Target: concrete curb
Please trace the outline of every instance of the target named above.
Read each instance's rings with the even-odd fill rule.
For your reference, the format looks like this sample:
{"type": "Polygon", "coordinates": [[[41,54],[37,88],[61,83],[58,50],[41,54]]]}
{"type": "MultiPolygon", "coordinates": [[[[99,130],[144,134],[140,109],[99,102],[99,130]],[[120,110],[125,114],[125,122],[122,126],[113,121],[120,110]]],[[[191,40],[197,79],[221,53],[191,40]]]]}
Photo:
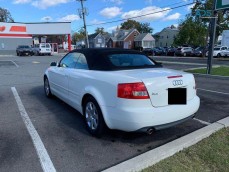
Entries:
{"type": "Polygon", "coordinates": [[[193,132],[180,138],[161,146],[145,153],[131,159],[123,162],[119,164],[108,169],[104,170],[104,172],[115,172],[119,171],[126,172],[140,171],[159,162],[160,161],[171,156],[180,151],[191,146],[208,137],[217,131],[225,127],[229,127],[229,117],[227,117],[212,124],[193,132]]]}
{"type": "Polygon", "coordinates": [[[206,66],[206,64],[199,63],[195,63],[183,62],[178,62],[164,61],[156,61],[161,63],[164,64],[175,64],[180,65],[178,64],[183,65],[187,65],[200,66],[206,66]]]}
{"type": "MultiPolygon", "coordinates": [[[[206,67],[198,67],[196,68],[192,68],[184,69],[184,71],[189,72],[189,70],[203,69],[206,69],[206,67]]],[[[220,65],[214,65],[211,67],[220,67],[220,65]]]]}

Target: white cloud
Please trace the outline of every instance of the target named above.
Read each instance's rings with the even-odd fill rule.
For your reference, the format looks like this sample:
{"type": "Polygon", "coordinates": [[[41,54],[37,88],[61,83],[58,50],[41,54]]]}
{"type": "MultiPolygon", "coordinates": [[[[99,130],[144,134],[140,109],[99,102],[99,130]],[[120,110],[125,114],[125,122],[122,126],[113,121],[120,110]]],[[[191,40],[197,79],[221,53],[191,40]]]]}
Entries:
{"type": "Polygon", "coordinates": [[[14,0],[13,3],[14,4],[23,4],[30,3],[32,1],[30,0],[14,0]]]}
{"type": "Polygon", "coordinates": [[[34,6],[41,9],[45,9],[49,7],[59,5],[57,4],[62,4],[70,2],[70,0],[36,0],[38,1],[33,1],[32,4],[34,6]]]}
{"type": "Polygon", "coordinates": [[[189,11],[196,5],[194,4],[190,4],[192,5],[188,5],[186,8],[187,11],[189,11]]]}
{"type": "Polygon", "coordinates": [[[80,17],[78,15],[72,14],[70,15],[68,15],[64,17],[58,19],[59,22],[71,22],[75,21],[80,20],[80,17]]]}
{"type": "Polygon", "coordinates": [[[123,19],[126,19],[139,16],[143,16],[142,17],[134,18],[134,20],[141,21],[154,21],[160,19],[164,17],[171,11],[170,8],[162,8],[154,6],[149,6],[140,10],[135,10],[127,12],[125,12],[122,16],[123,19]],[[162,11],[162,10],[166,10],[167,11],[162,11]],[[153,14],[148,14],[151,13],[153,14]],[[160,12],[161,11],[163,12],[160,12]]]}
{"type": "Polygon", "coordinates": [[[180,24],[173,24],[173,27],[174,25],[177,29],[179,25],[180,24]]]}
{"type": "Polygon", "coordinates": [[[104,8],[101,12],[100,10],[100,15],[101,15],[108,18],[112,18],[117,16],[121,14],[122,12],[121,11],[122,9],[118,7],[112,7],[108,8],[104,8]]]}
{"type": "Polygon", "coordinates": [[[119,5],[123,3],[123,0],[104,0],[105,2],[109,2],[114,3],[119,5]]]}
{"type": "Polygon", "coordinates": [[[53,17],[48,16],[44,16],[46,17],[41,18],[41,21],[46,21],[46,22],[54,20],[51,18],[53,17]]]}
{"type": "MultiPolygon", "coordinates": [[[[113,26],[105,29],[110,32],[111,31],[113,31],[117,29],[117,26],[113,26]]],[[[118,27],[120,28],[122,26],[119,25],[118,27]]]]}
{"type": "Polygon", "coordinates": [[[165,21],[172,20],[176,20],[180,18],[181,14],[179,13],[175,13],[173,14],[168,16],[163,19],[165,21]]]}

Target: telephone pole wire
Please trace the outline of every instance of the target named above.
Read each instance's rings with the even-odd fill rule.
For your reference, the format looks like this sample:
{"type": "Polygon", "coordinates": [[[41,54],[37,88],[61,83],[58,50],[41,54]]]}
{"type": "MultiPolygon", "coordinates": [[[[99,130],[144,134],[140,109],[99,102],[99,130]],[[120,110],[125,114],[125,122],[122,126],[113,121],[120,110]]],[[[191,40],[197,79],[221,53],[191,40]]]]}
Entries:
{"type": "Polygon", "coordinates": [[[86,48],[89,48],[89,43],[87,30],[86,19],[85,15],[88,15],[87,9],[85,7],[84,9],[83,2],[87,0],[77,0],[75,1],[80,1],[81,5],[81,9],[78,9],[79,14],[80,18],[83,18],[84,25],[85,37],[85,42],[86,48]]]}

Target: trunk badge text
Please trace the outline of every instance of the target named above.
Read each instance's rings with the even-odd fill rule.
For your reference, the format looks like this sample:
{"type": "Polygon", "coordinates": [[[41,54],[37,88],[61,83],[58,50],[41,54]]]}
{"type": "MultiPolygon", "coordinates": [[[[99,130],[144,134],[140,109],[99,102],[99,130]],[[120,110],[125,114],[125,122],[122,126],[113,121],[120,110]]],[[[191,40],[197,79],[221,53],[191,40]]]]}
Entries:
{"type": "Polygon", "coordinates": [[[183,80],[174,80],[173,83],[174,86],[178,86],[183,85],[183,80]]]}

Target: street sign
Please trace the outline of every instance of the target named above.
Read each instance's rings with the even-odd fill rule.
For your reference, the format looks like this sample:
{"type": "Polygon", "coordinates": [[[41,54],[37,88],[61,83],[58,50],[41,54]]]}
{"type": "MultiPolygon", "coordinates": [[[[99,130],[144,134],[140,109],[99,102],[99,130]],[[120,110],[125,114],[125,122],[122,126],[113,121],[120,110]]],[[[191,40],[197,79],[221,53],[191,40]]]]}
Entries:
{"type": "Polygon", "coordinates": [[[216,0],[216,8],[215,6],[216,10],[218,10],[229,9],[229,0],[216,0]]]}

